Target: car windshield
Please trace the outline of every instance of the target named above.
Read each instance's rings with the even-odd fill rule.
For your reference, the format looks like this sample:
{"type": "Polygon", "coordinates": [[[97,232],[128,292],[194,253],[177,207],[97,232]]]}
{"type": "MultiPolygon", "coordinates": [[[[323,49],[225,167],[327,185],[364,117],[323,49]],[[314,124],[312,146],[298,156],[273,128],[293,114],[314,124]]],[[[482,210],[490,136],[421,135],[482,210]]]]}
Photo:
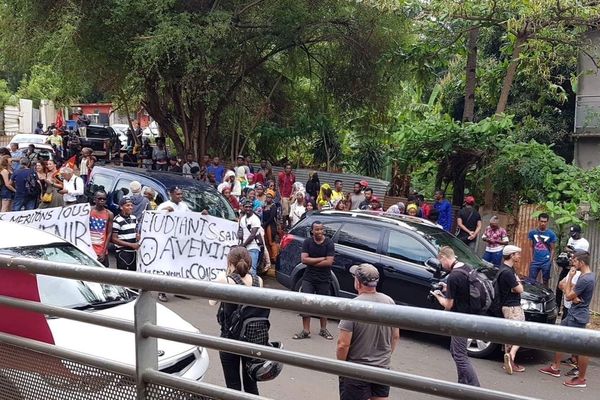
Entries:
{"type": "MultiPolygon", "coordinates": [[[[37,280],[40,299],[43,304],[68,308],[76,308],[81,309],[94,308],[127,302],[135,298],[125,288],[113,285],[80,281],[43,275],[38,275],[37,280]]],[[[14,256],[31,258],[86,266],[104,268],[92,258],[74,246],[68,243],[51,243],[38,246],[25,246],[0,249],[1,253],[14,256]]]]}
{"type": "Polygon", "coordinates": [[[439,228],[422,224],[416,224],[408,223],[424,235],[424,237],[438,249],[444,246],[450,246],[454,251],[458,260],[474,267],[479,268],[486,267],[487,265],[484,261],[472,252],[472,250],[459,239],[445,231],[439,228]]]}
{"type": "Polygon", "coordinates": [[[226,199],[213,192],[192,187],[182,187],[184,200],[193,212],[201,212],[206,209],[210,215],[217,217],[235,221],[236,217],[232,208],[226,199]]]}

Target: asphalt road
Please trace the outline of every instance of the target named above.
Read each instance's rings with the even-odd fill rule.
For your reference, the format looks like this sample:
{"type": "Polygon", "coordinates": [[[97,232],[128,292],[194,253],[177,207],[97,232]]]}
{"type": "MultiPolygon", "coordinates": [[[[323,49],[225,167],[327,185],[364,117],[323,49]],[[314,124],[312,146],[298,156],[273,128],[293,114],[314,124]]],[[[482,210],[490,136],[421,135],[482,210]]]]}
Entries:
{"type": "MultiPolygon", "coordinates": [[[[527,350],[518,352],[517,359],[518,363],[526,367],[526,372],[507,375],[502,368],[501,355],[489,360],[472,359],[482,387],[544,399],[555,399],[576,398],[580,400],[596,400],[600,391],[600,360],[592,358],[588,372],[588,387],[584,389],[574,389],[563,386],[564,377],[556,378],[540,374],[537,369],[546,365],[552,357],[552,353],[536,350],[527,350]]],[[[401,332],[401,340],[397,350],[392,357],[392,369],[418,375],[455,382],[456,378],[455,366],[447,349],[449,341],[445,338],[413,332],[401,332]]],[[[301,400],[314,398],[323,399],[339,399],[336,376],[290,366],[285,366],[281,375],[275,380],[259,384],[261,395],[274,399],[301,400]]],[[[329,341],[315,334],[318,328],[318,319],[312,319],[313,336],[309,339],[298,341],[291,339],[294,333],[301,329],[300,319],[296,313],[272,309],[270,339],[283,341],[285,349],[326,357],[335,358],[335,348],[338,330],[336,321],[329,321],[329,329],[334,337],[334,341],[329,341]]],[[[201,299],[184,300],[170,296],[169,302],[164,304],[193,324],[204,333],[218,336],[219,328],[216,319],[217,306],[209,306],[207,300],[201,299]]],[[[210,365],[205,382],[224,386],[224,382],[218,352],[209,349],[210,365]]],[[[429,399],[440,398],[425,394],[393,388],[389,399],[429,399]]],[[[282,288],[275,280],[267,280],[265,285],[274,288],[282,288]]],[[[563,373],[568,369],[563,365],[563,373]]]]}

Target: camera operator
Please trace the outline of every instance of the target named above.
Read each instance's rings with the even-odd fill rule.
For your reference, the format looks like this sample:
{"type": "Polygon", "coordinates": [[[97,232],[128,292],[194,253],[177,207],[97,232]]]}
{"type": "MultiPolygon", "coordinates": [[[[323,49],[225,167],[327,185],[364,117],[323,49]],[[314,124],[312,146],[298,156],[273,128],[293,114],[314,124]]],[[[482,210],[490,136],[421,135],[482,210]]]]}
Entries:
{"type": "MultiPolygon", "coordinates": [[[[446,284],[441,283],[443,290],[436,290],[431,293],[444,308],[446,310],[462,313],[469,313],[470,305],[470,291],[468,274],[470,267],[457,260],[454,250],[448,246],[442,246],[439,251],[438,258],[444,270],[449,271],[446,284]]],[[[467,354],[467,337],[451,337],[450,351],[456,365],[458,377],[458,383],[476,386],[480,386],[479,380],[467,354]]]]}
{"type": "Polygon", "coordinates": [[[562,304],[562,315],[564,319],[568,311],[566,306],[563,305],[563,292],[560,287],[560,284],[567,275],[571,266],[570,260],[575,251],[589,251],[589,241],[582,237],[582,230],[580,225],[572,225],[570,228],[570,235],[565,250],[557,258],[557,263],[561,268],[556,289],[556,303],[560,310],[562,304]]]}

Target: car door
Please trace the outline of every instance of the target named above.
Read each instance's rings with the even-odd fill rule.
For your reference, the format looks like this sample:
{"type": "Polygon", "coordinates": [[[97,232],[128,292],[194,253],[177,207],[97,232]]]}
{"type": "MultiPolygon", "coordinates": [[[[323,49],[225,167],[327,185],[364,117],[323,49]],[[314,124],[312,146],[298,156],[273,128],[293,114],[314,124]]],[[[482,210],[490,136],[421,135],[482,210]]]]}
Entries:
{"type": "Polygon", "coordinates": [[[375,265],[379,263],[380,259],[378,252],[382,235],[382,229],[375,225],[353,222],[346,222],[339,230],[335,237],[335,255],[334,264],[332,269],[339,283],[339,296],[352,298],[357,295],[354,285],[354,279],[349,270],[351,266],[363,263],[369,263],[375,265]]]}
{"type": "Polygon", "coordinates": [[[424,263],[428,259],[435,256],[420,239],[412,234],[395,229],[391,229],[386,232],[383,242],[380,265],[383,272],[383,277],[380,290],[395,300],[397,304],[403,304],[422,307],[431,307],[432,305],[427,299],[433,274],[427,270],[424,263]]]}
{"type": "Polygon", "coordinates": [[[114,212],[115,205],[112,201],[111,193],[113,192],[115,183],[115,178],[107,173],[101,172],[94,172],[91,178],[87,185],[86,192],[88,194],[89,198],[93,198],[96,191],[101,190],[105,191],[108,195],[108,201],[106,206],[114,212]]]}

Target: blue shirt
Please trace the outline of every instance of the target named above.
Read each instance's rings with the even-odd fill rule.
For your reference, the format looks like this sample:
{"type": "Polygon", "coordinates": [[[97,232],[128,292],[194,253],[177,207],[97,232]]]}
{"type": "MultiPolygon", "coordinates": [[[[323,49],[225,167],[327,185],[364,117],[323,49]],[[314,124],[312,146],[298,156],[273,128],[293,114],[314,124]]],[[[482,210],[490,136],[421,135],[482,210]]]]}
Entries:
{"type": "Polygon", "coordinates": [[[214,166],[214,164],[212,164],[207,167],[207,173],[213,173],[215,176],[215,180],[218,184],[222,183],[224,175],[225,170],[223,166],[222,165],[214,166]]]}
{"type": "Polygon", "coordinates": [[[549,229],[542,231],[536,229],[529,231],[528,237],[533,245],[533,256],[532,265],[545,265],[551,262],[550,258],[551,256],[550,245],[555,243],[557,240],[557,236],[553,231],[549,229]]]}
{"type": "Polygon", "coordinates": [[[15,185],[16,195],[19,198],[28,196],[26,185],[27,178],[32,174],[32,170],[28,168],[22,168],[13,173],[12,179],[15,185]]]}
{"type": "Polygon", "coordinates": [[[452,228],[453,215],[452,212],[452,205],[448,200],[444,199],[434,203],[434,207],[439,213],[438,224],[442,226],[444,230],[450,232],[452,228]]]}

